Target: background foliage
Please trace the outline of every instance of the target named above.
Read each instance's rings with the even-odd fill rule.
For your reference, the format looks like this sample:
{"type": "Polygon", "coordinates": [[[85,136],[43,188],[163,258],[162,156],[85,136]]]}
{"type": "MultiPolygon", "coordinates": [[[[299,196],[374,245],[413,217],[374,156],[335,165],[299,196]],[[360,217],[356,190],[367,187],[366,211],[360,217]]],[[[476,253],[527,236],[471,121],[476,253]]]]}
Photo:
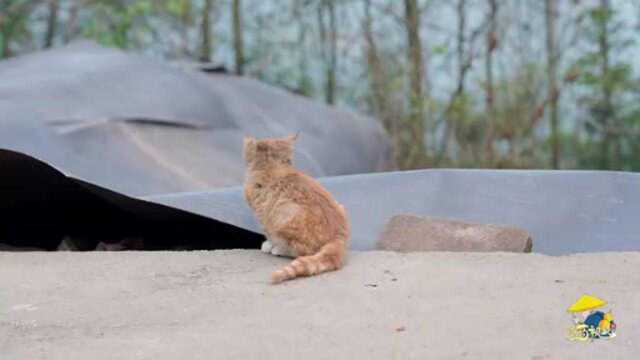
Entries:
{"type": "Polygon", "coordinates": [[[640,3],[632,0],[459,0],[445,1],[399,0],[1,0],[0,5],[0,58],[6,58],[82,39],[92,39],[104,45],[143,52],[148,55],[174,61],[222,62],[237,73],[254,77],[296,93],[374,115],[389,132],[401,168],[444,167],[557,168],[640,170],[640,100],[638,75],[640,3]]]}

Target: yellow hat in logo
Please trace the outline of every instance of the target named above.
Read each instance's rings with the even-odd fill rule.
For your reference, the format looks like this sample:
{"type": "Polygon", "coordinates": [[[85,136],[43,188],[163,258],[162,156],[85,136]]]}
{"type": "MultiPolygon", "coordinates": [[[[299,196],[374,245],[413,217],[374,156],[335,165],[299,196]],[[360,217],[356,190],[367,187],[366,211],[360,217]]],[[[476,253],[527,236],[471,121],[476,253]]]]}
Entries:
{"type": "Polygon", "coordinates": [[[582,295],[574,304],[569,307],[567,311],[573,313],[577,312],[581,312],[590,310],[606,305],[606,301],[593,296],[587,295],[582,295]]]}

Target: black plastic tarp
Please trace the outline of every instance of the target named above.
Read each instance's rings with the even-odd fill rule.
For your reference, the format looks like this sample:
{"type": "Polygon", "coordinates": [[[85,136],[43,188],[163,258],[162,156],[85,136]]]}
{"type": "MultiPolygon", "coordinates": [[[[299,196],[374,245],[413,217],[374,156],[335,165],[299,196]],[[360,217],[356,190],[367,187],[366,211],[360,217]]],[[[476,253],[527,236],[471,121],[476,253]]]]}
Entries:
{"type": "Polygon", "coordinates": [[[21,153],[0,149],[0,243],[12,247],[57,250],[63,241],[73,245],[73,250],[95,250],[100,243],[113,244],[130,241],[136,245],[125,249],[145,250],[258,248],[264,237],[255,232],[220,221],[178,209],[133,198],[64,174],[44,162],[21,153]]]}

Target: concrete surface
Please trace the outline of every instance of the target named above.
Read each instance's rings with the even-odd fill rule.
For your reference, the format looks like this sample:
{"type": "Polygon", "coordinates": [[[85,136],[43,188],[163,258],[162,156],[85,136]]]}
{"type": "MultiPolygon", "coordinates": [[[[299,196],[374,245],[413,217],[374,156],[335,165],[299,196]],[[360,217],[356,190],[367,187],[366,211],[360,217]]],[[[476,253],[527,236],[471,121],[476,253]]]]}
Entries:
{"type": "Polygon", "coordinates": [[[0,359],[397,359],[636,359],[640,351],[640,253],[599,253],[554,257],[535,254],[479,253],[410,253],[372,252],[352,253],[347,267],[341,271],[273,286],[267,283],[270,272],[287,261],[253,251],[188,252],[0,253],[0,359]],[[589,343],[571,343],[564,338],[571,321],[565,310],[585,292],[608,300],[618,326],[618,336],[610,340],[599,340],[589,343]]]}

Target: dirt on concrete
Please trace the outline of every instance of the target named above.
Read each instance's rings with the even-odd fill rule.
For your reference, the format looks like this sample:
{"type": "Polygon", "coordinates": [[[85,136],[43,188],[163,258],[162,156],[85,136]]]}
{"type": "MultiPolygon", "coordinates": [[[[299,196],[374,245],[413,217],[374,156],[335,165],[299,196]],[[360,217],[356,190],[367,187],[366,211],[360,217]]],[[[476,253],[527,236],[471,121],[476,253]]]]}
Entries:
{"type": "Polygon", "coordinates": [[[633,359],[640,351],[640,253],[599,253],[554,257],[535,254],[491,253],[431,253],[353,252],[345,269],[312,278],[303,278],[275,286],[267,283],[271,272],[288,261],[254,251],[185,252],[0,253],[0,359],[363,359],[633,359]],[[572,323],[566,309],[584,293],[606,299],[618,325],[617,338],[580,343],[567,341],[566,334],[572,323]]]}

